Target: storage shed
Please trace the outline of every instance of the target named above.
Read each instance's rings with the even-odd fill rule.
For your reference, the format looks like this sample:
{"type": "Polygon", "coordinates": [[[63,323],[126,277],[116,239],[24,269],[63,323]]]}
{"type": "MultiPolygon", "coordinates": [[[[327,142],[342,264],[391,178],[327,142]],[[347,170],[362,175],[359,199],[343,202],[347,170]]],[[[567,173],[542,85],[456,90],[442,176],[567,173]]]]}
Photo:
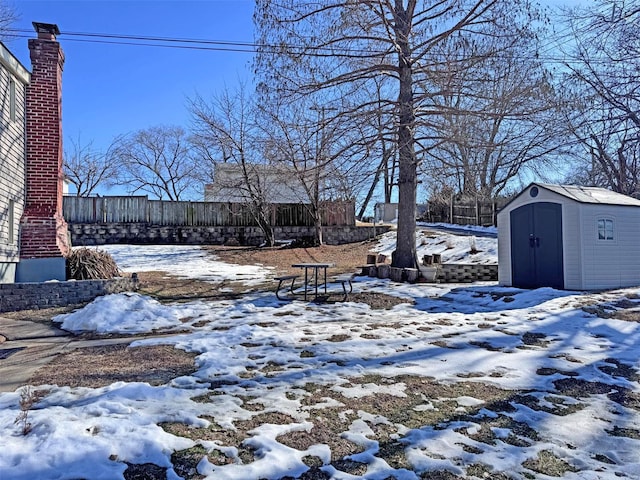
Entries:
{"type": "Polygon", "coordinates": [[[575,290],[596,290],[640,285],[640,200],[601,188],[532,183],[503,208],[498,214],[498,243],[499,281],[501,285],[525,288],[550,287],[575,290]]]}

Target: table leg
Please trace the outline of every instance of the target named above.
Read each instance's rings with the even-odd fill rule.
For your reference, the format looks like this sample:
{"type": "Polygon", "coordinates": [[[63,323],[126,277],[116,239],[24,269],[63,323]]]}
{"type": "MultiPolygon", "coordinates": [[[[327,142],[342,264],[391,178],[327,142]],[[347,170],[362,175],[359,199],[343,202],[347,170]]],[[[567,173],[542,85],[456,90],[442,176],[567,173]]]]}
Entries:
{"type": "Polygon", "coordinates": [[[324,290],[325,296],[327,293],[327,269],[325,266],[324,271],[324,290]]]}

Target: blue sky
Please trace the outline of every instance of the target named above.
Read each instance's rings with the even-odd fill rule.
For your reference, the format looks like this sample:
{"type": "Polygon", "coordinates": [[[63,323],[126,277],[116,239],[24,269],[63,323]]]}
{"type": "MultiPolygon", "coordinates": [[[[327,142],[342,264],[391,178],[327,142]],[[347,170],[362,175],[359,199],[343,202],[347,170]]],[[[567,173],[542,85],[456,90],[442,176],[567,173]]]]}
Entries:
{"type": "MultiPolygon", "coordinates": [[[[185,105],[187,97],[191,97],[197,92],[206,97],[228,85],[232,86],[241,78],[250,78],[252,54],[245,53],[178,49],[79,42],[63,32],[86,32],[252,42],[253,38],[252,14],[254,2],[250,0],[206,0],[166,1],[144,0],[14,0],[13,4],[21,18],[14,27],[33,31],[32,21],[57,24],[62,33],[58,38],[66,55],[63,77],[63,126],[65,143],[80,136],[83,143],[93,139],[96,148],[106,148],[116,135],[162,124],[188,126],[189,116],[185,105]]],[[[4,42],[27,68],[31,69],[26,37],[4,42]]]]}
{"type": "MultiPolygon", "coordinates": [[[[114,136],[158,125],[188,125],[189,119],[185,100],[197,92],[206,97],[236,83],[239,78],[251,80],[252,53],[191,50],[79,42],[63,32],[86,32],[253,42],[252,18],[254,2],[249,0],[10,0],[21,17],[15,28],[30,30],[29,36],[36,37],[31,22],[57,23],[62,33],[59,39],[66,56],[63,78],[63,125],[65,141],[81,138],[83,143],[93,140],[96,148],[107,148],[114,136]]],[[[31,69],[26,37],[5,42],[27,68],[31,69]]],[[[586,0],[544,0],[547,5],[569,5],[584,4],[586,0]]]]}
{"type": "MultiPolygon", "coordinates": [[[[80,138],[82,144],[92,141],[94,148],[105,150],[115,136],[158,125],[180,125],[188,128],[190,119],[186,105],[187,99],[198,93],[207,98],[228,86],[233,87],[239,79],[251,81],[252,54],[229,51],[193,50],[81,42],[64,32],[84,32],[245,42],[253,42],[253,0],[7,0],[13,3],[20,18],[15,28],[28,30],[27,37],[35,38],[31,21],[58,24],[62,34],[58,37],[66,56],[63,78],[63,129],[65,146],[80,138]]],[[[26,37],[4,42],[27,68],[31,69],[26,37]]],[[[540,0],[548,6],[564,5],[571,6],[588,4],[592,0],[540,0]]],[[[112,189],[108,194],[118,194],[112,189]]]]}

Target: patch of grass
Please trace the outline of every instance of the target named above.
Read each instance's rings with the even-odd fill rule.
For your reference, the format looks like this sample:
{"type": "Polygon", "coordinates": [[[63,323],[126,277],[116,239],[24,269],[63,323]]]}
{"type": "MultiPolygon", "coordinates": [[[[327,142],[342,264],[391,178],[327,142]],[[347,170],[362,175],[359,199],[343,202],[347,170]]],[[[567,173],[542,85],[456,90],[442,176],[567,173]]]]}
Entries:
{"type": "Polygon", "coordinates": [[[328,341],[337,343],[346,341],[351,339],[351,336],[346,334],[336,334],[326,339],[328,341]]]}
{"type": "Polygon", "coordinates": [[[393,468],[398,469],[404,469],[411,470],[412,466],[406,458],[405,453],[406,446],[399,441],[389,440],[379,444],[379,451],[375,456],[382,459],[393,468]]]}
{"type": "Polygon", "coordinates": [[[597,367],[603,372],[614,377],[622,377],[632,382],[640,382],[640,375],[636,369],[633,366],[623,363],[616,359],[608,358],[603,361],[607,363],[607,365],[597,367]]]}
{"type": "Polygon", "coordinates": [[[579,411],[587,407],[585,404],[579,402],[573,403],[562,397],[554,395],[549,395],[543,399],[555,406],[551,407],[541,404],[537,397],[530,395],[520,394],[513,397],[513,401],[520,404],[524,405],[533,410],[545,412],[559,416],[565,416],[579,411]]]}
{"type": "Polygon", "coordinates": [[[224,429],[213,421],[208,427],[196,427],[176,422],[168,422],[160,423],[159,426],[166,432],[176,436],[187,438],[194,441],[213,441],[224,446],[238,446],[246,437],[243,432],[238,430],[224,429]]]}
{"type": "Polygon", "coordinates": [[[382,338],[381,336],[373,334],[364,333],[359,336],[363,339],[372,340],[378,340],[382,338]]]}
{"type": "Polygon", "coordinates": [[[361,476],[365,474],[367,470],[367,464],[347,459],[340,459],[340,460],[331,461],[331,465],[335,467],[338,470],[354,476],[361,476]]]}
{"type": "Polygon", "coordinates": [[[300,450],[306,450],[311,446],[317,444],[324,444],[328,445],[331,451],[331,462],[338,461],[349,455],[363,452],[362,447],[341,437],[340,434],[349,427],[341,421],[336,422],[338,415],[330,415],[328,416],[318,417],[313,420],[314,426],[309,432],[303,431],[290,432],[277,437],[277,441],[288,447],[300,450]]]}
{"type": "Polygon", "coordinates": [[[286,310],[282,311],[274,312],[273,315],[275,317],[294,316],[302,316],[302,313],[296,311],[290,310],[286,310]]]}
{"type": "Polygon", "coordinates": [[[481,479],[502,480],[510,480],[513,478],[506,474],[492,471],[491,467],[484,464],[473,464],[468,467],[467,468],[466,472],[468,476],[476,477],[481,479]]]}
{"type": "Polygon", "coordinates": [[[423,473],[420,478],[423,480],[460,480],[464,478],[447,471],[441,470],[439,471],[432,471],[423,473]]]}
{"type": "Polygon", "coordinates": [[[546,367],[542,367],[537,369],[536,373],[537,375],[546,376],[550,376],[555,374],[559,374],[570,377],[574,377],[579,376],[577,372],[568,371],[564,371],[553,368],[546,367]]]}
{"type": "Polygon", "coordinates": [[[193,374],[196,370],[194,360],[197,355],[165,345],[129,348],[126,343],[106,346],[81,348],[57,356],[54,361],[42,367],[30,379],[31,384],[55,384],[62,386],[99,388],[118,381],[129,382],[146,382],[152,385],[161,385],[181,376],[193,374]]]}
{"type": "Polygon", "coordinates": [[[497,347],[492,345],[488,342],[484,341],[470,341],[469,344],[481,348],[483,348],[490,351],[507,353],[508,352],[504,352],[502,347],[497,347]]]}
{"type": "Polygon", "coordinates": [[[549,345],[550,341],[544,339],[547,337],[542,333],[538,333],[526,332],[522,337],[523,344],[531,346],[546,347],[549,345]]]}
{"type": "Polygon", "coordinates": [[[640,411],[640,394],[624,388],[620,387],[615,387],[616,391],[609,393],[608,396],[609,399],[627,408],[628,408],[640,411]]]}
{"type": "Polygon", "coordinates": [[[581,379],[573,378],[557,379],[553,383],[558,392],[563,395],[576,398],[584,398],[585,396],[597,394],[607,394],[612,390],[613,386],[599,382],[591,382],[581,379]]]}
{"type": "MultiPolygon", "coordinates": [[[[206,477],[197,473],[197,466],[204,457],[207,456],[207,451],[203,446],[198,445],[188,449],[177,451],[171,454],[171,462],[176,473],[184,479],[199,480],[206,477]]],[[[210,462],[220,466],[220,463],[213,463],[209,458],[210,462]]],[[[215,457],[214,453],[211,457],[215,457]]]]}
{"type": "Polygon", "coordinates": [[[151,463],[138,464],[127,463],[127,469],[123,472],[124,480],[163,480],[167,478],[167,469],[151,463]]]}
{"type": "Polygon", "coordinates": [[[612,436],[623,437],[640,440],[640,430],[631,428],[625,428],[616,426],[611,430],[606,430],[607,433],[612,436]]]}
{"type": "Polygon", "coordinates": [[[532,442],[539,439],[537,432],[525,423],[516,421],[511,418],[504,415],[500,415],[494,418],[492,417],[484,417],[480,419],[476,417],[462,416],[453,420],[455,421],[459,420],[472,422],[480,424],[480,430],[471,434],[467,433],[466,427],[455,431],[466,436],[475,441],[491,445],[495,445],[498,439],[494,433],[493,429],[497,428],[511,430],[509,437],[499,439],[508,444],[519,447],[525,447],[530,446],[532,442]]]}
{"type": "Polygon", "coordinates": [[[570,465],[570,464],[554,455],[552,451],[546,450],[538,452],[538,456],[534,459],[529,459],[523,462],[522,466],[528,469],[541,474],[557,477],[562,477],[567,472],[577,472],[578,469],[570,465]]]}
{"type": "Polygon", "coordinates": [[[593,458],[599,462],[611,465],[613,465],[617,463],[611,459],[607,456],[603,454],[595,454],[593,458]]]}

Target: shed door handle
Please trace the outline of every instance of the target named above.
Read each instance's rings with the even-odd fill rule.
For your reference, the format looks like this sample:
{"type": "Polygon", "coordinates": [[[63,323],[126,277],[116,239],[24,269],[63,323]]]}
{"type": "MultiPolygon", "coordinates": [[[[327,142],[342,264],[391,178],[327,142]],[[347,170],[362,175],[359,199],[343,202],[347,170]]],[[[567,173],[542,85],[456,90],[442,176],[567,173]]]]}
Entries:
{"type": "Polygon", "coordinates": [[[540,246],[540,239],[539,237],[535,237],[534,234],[530,234],[529,239],[529,243],[531,248],[541,247],[540,246]]]}

